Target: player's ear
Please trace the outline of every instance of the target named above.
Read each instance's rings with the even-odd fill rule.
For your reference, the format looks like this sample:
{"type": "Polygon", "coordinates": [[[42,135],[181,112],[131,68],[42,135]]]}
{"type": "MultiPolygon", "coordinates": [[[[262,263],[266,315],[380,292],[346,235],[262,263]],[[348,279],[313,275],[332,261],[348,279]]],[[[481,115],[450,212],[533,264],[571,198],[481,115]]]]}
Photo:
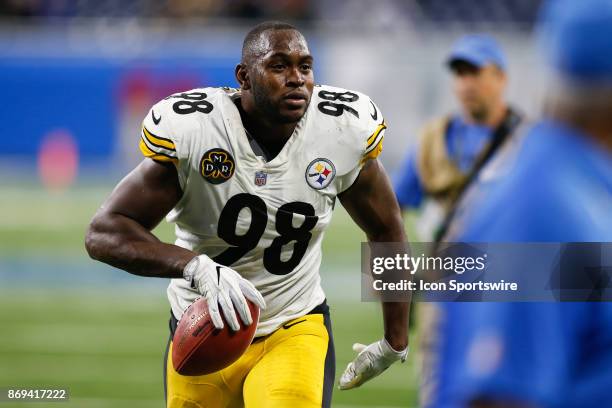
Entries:
{"type": "Polygon", "coordinates": [[[235,71],[235,76],[237,81],[240,85],[241,90],[246,90],[250,89],[250,82],[248,74],[248,70],[244,64],[241,63],[236,66],[235,71]]]}

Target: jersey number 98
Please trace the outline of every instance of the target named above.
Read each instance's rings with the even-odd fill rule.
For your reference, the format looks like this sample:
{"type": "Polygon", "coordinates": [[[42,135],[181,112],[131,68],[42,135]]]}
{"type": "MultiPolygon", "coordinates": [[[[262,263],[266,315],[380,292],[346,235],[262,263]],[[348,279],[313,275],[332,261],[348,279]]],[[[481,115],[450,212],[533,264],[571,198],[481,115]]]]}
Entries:
{"type": "Polygon", "coordinates": [[[359,114],[355,109],[348,105],[339,102],[352,103],[350,102],[356,102],[359,98],[358,94],[348,91],[340,93],[322,90],[318,94],[319,98],[326,100],[319,103],[318,108],[322,113],[336,117],[341,116],[344,112],[348,112],[359,118],[359,114]]]}
{"type": "MultiPolygon", "coordinates": [[[[290,202],[282,205],[277,211],[275,227],[279,234],[264,251],[263,263],[265,268],[272,274],[283,275],[290,273],[300,262],[307,250],[309,242],[312,236],[311,231],[319,220],[312,205],[304,202],[290,202]],[[295,241],[291,256],[286,260],[281,260],[282,247],[295,241]],[[304,215],[304,222],[299,226],[294,228],[293,221],[294,214],[304,215]]],[[[230,198],[221,212],[218,224],[217,233],[219,237],[232,246],[213,258],[218,263],[229,266],[238,260],[248,252],[256,247],[265,230],[268,219],[266,204],[260,197],[246,193],[241,193],[230,198]],[[251,222],[246,232],[240,235],[236,231],[239,214],[244,209],[249,209],[251,216],[251,222]]]]}
{"type": "Polygon", "coordinates": [[[171,106],[176,114],[189,114],[197,112],[208,114],[213,110],[213,106],[210,102],[206,101],[207,94],[203,92],[192,92],[188,93],[174,94],[164,99],[174,98],[175,99],[180,99],[171,106]]]}

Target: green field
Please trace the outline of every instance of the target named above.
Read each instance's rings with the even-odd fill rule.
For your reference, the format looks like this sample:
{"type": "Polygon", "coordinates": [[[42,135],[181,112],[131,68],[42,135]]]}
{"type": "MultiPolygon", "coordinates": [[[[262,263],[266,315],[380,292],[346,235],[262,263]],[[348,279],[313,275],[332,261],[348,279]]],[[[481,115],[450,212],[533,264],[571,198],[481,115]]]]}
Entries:
{"type": "MultiPolygon", "coordinates": [[[[61,195],[51,195],[34,188],[3,188],[0,203],[0,323],[3,328],[0,338],[0,387],[68,387],[72,399],[66,404],[45,404],[50,406],[99,407],[163,407],[162,359],[167,339],[168,304],[165,298],[164,281],[134,277],[88,260],[83,248],[83,235],[87,222],[110,188],[80,189],[61,195]]],[[[339,208],[326,239],[322,275],[332,312],[337,359],[337,378],[353,355],[351,343],[376,341],[383,334],[378,304],[361,302],[359,287],[359,243],[364,237],[339,208]]],[[[418,378],[416,341],[413,341],[409,362],[395,365],[380,377],[355,390],[334,392],[334,407],[416,407],[418,378]]],[[[0,407],[43,407],[44,403],[0,403],[0,407]]],[[[156,232],[164,240],[172,240],[171,228],[163,224],[156,232]]]]}

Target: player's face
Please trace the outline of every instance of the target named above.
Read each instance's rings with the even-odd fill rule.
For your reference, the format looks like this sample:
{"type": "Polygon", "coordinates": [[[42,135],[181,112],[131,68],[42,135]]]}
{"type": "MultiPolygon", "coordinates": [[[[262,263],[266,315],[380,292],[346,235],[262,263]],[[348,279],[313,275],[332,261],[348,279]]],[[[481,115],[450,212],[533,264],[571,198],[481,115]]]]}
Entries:
{"type": "Polygon", "coordinates": [[[500,69],[493,65],[489,65],[479,68],[467,63],[458,62],[453,66],[454,80],[453,78],[454,91],[466,114],[476,121],[483,121],[487,119],[494,107],[502,101],[505,84],[505,75],[500,69]]]}
{"type": "Polygon", "coordinates": [[[250,73],[251,91],[257,108],[272,121],[279,123],[294,123],[300,120],[305,113],[310,102],[314,84],[313,65],[313,60],[305,40],[301,34],[294,30],[267,31],[262,35],[263,51],[255,61],[250,73]]]}

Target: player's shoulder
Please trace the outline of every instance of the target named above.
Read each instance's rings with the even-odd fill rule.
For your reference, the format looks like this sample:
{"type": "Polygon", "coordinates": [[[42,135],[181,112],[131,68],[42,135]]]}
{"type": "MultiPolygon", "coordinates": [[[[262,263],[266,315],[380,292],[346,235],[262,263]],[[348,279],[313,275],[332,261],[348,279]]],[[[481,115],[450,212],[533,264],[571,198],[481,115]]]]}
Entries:
{"type": "Polygon", "coordinates": [[[233,88],[225,87],[203,87],[177,92],[167,96],[153,105],[152,110],[161,114],[167,115],[169,119],[182,119],[189,118],[191,113],[198,113],[209,114],[214,112],[223,98],[231,98],[238,90],[233,88]]]}
{"type": "Polygon", "coordinates": [[[358,119],[354,120],[346,121],[348,125],[361,126],[369,126],[373,123],[378,124],[385,120],[382,113],[378,107],[368,95],[359,91],[328,85],[315,85],[313,93],[313,101],[316,102],[319,112],[326,114],[333,117],[351,119],[358,119]],[[344,116],[345,112],[352,115],[344,116]],[[339,105],[345,105],[341,109],[339,105]]]}
{"type": "Polygon", "coordinates": [[[380,145],[387,125],[382,112],[370,97],[364,93],[354,90],[327,85],[318,85],[314,87],[312,102],[312,108],[315,113],[316,121],[319,125],[339,130],[344,134],[348,134],[348,139],[357,146],[364,146],[367,151],[368,146],[376,147],[380,145]]]}
{"type": "Polygon", "coordinates": [[[331,85],[327,84],[317,84],[314,87],[315,94],[317,90],[322,91],[335,93],[340,94],[348,94],[346,95],[352,94],[357,95],[361,98],[369,98],[365,93],[352,89],[345,88],[331,85]]]}
{"type": "Polygon", "coordinates": [[[175,140],[180,139],[191,133],[196,132],[219,115],[225,105],[223,98],[230,99],[238,90],[230,88],[203,87],[177,92],[162,99],[152,106],[143,121],[143,130],[152,133],[156,133],[164,137],[175,140]]]}
{"type": "Polygon", "coordinates": [[[221,121],[223,116],[221,112],[231,104],[231,97],[238,91],[231,88],[197,88],[175,93],[164,98],[153,105],[145,116],[142,125],[139,147],[145,157],[149,157],[156,160],[177,162],[179,159],[187,157],[194,144],[194,140],[203,141],[202,136],[215,137],[215,132],[202,132],[202,129],[215,126],[215,121],[221,121]]]}

